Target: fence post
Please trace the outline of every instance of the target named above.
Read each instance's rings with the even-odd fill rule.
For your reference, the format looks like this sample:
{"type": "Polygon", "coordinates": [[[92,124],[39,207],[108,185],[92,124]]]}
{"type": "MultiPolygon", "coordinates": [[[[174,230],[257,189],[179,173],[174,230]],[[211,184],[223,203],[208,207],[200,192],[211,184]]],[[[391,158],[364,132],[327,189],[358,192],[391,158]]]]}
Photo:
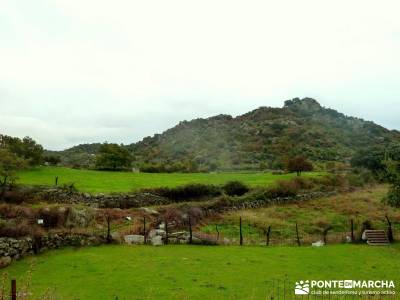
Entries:
{"type": "Polygon", "coordinates": [[[216,223],[215,227],[217,234],[217,241],[219,241],[219,236],[220,234],[218,229],[218,225],[216,223]]]}
{"type": "Polygon", "coordinates": [[[146,218],[147,217],[143,216],[143,228],[144,240],[144,244],[148,243],[147,242],[146,226],[146,218]]]}
{"type": "Polygon", "coordinates": [[[58,184],[58,180],[59,178],[57,175],[55,178],[55,186],[59,185],[58,184]]]}
{"type": "Polygon", "coordinates": [[[393,242],[394,240],[392,226],[392,224],[387,215],[385,215],[386,221],[387,219],[388,227],[388,231],[387,233],[389,242],[393,242]]]}
{"type": "Polygon", "coordinates": [[[241,216],[239,222],[240,236],[240,246],[244,245],[243,244],[243,240],[242,229],[242,219],[241,216]]]}
{"type": "Polygon", "coordinates": [[[168,240],[168,223],[166,218],[165,220],[165,231],[166,235],[165,240],[165,244],[167,245],[169,241],[168,240]]]}
{"type": "Polygon", "coordinates": [[[352,218],[351,220],[351,241],[353,244],[354,240],[354,222],[352,218]]]}
{"type": "Polygon", "coordinates": [[[299,235],[298,228],[298,223],[296,222],[295,226],[296,224],[296,234],[297,242],[298,246],[301,246],[299,235]]]}
{"type": "Polygon", "coordinates": [[[189,244],[192,244],[192,228],[191,219],[189,215],[188,219],[189,225],[189,244]]]}
{"type": "Polygon", "coordinates": [[[267,235],[266,246],[269,246],[270,239],[271,227],[272,226],[269,226],[267,231],[267,235]]]}
{"type": "Polygon", "coordinates": [[[11,300],[16,300],[17,298],[16,280],[14,279],[12,279],[11,282],[11,300]]]}

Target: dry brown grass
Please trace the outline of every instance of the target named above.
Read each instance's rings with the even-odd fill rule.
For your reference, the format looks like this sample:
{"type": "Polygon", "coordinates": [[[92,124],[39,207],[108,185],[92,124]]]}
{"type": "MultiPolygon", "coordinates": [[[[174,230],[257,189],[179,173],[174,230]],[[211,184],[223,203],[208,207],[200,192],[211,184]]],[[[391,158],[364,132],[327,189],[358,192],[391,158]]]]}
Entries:
{"type": "Polygon", "coordinates": [[[219,220],[214,220],[208,223],[215,223],[235,224],[240,216],[247,223],[253,225],[261,230],[270,226],[278,232],[282,232],[282,236],[293,232],[293,225],[297,222],[299,225],[299,229],[302,234],[316,234],[331,225],[333,225],[332,234],[340,234],[335,238],[340,241],[350,229],[350,219],[354,220],[356,230],[358,230],[364,220],[369,220],[376,228],[386,228],[386,223],[385,216],[387,215],[391,220],[395,228],[400,231],[400,209],[387,206],[381,201],[387,192],[388,188],[386,185],[377,185],[355,191],[313,200],[255,209],[242,210],[227,213],[221,216],[219,220]]]}

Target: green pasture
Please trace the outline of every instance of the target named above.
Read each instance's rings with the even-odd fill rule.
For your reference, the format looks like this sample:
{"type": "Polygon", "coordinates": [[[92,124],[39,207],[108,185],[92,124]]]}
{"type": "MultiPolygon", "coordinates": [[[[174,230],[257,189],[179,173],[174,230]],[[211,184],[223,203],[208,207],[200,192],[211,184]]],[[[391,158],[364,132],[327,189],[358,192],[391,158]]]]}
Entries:
{"type": "Polygon", "coordinates": [[[29,270],[31,276],[29,292],[34,294],[32,299],[41,299],[43,293],[49,288],[60,299],[187,299],[270,299],[271,283],[280,284],[281,294],[284,280],[288,286],[289,295],[293,298],[293,287],[291,282],[299,280],[338,280],[342,279],[363,280],[400,280],[400,249],[397,245],[385,247],[376,247],[364,245],[348,245],[342,244],[318,248],[306,247],[274,247],[204,246],[174,245],[157,247],[149,246],[126,246],[114,245],[75,249],[69,248],[60,250],[50,251],[35,257],[30,257],[14,263],[1,271],[8,273],[8,278],[16,278],[19,287],[23,287],[29,270]]]}
{"type": "MultiPolygon", "coordinates": [[[[278,180],[289,179],[297,175],[293,174],[274,175],[270,173],[244,172],[202,173],[143,173],[121,172],[102,171],[90,170],[81,170],[59,167],[41,167],[23,171],[18,174],[18,183],[33,185],[54,185],[56,175],[59,178],[58,185],[75,183],[73,184],[80,191],[96,193],[129,192],[144,188],[161,187],[165,186],[172,187],[192,183],[215,184],[217,185],[226,183],[227,181],[236,180],[242,181],[250,186],[264,186],[269,185],[278,180]]],[[[302,176],[317,176],[323,173],[311,172],[302,176]]]]}

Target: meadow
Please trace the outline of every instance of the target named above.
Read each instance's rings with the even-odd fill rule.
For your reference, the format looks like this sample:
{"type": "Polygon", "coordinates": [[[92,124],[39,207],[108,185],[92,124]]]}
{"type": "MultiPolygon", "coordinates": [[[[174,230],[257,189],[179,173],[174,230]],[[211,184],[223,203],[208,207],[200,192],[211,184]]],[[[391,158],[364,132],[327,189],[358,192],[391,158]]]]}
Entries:
{"type": "MultiPolygon", "coordinates": [[[[56,176],[58,176],[58,185],[73,184],[77,189],[84,192],[97,193],[129,192],[144,188],[161,187],[173,187],[192,183],[213,184],[218,185],[234,180],[238,180],[252,187],[257,186],[265,186],[273,184],[276,180],[283,180],[292,178],[297,175],[291,174],[274,175],[270,173],[254,172],[235,172],[213,173],[142,173],[83,170],[73,169],[61,167],[40,167],[18,172],[18,183],[30,185],[54,185],[56,176]]],[[[323,173],[311,172],[302,176],[318,176],[323,173]]]]}
{"type": "Polygon", "coordinates": [[[159,247],[143,246],[126,246],[114,245],[50,251],[34,257],[29,257],[14,263],[2,271],[8,273],[10,277],[17,278],[18,285],[22,287],[28,271],[32,272],[30,285],[35,299],[48,288],[54,289],[57,299],[222,299],[270,299],[271,289],[285,280],[291,296],[293,295],[292,281],[312,279],[321,280],[345,279],[364,280],[400,280],[400,248],[397,244],[386,247],[375,247],[364,245],[346,245],[343,244],[318,248],[306,247],[254,247],[222,246],[210,247],[206,246],[172,245],[159,247]]]}

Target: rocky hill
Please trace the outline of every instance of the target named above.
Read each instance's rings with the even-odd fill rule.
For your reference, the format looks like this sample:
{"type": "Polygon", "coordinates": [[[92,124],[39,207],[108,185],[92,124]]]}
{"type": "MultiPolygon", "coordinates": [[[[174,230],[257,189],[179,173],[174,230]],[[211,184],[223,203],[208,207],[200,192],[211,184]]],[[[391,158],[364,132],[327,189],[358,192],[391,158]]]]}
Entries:
{"type": "Polygon", "coordinates": [[[316,100],[309,98],[299,99],[287,100],[282,108],[261,107],[246,114],[235,117],[227,115],[220,115],[204,119],[197,119],[190,121],[184,121],[160,134],[145,138],[141,141],[127,146],[134,154],[138,165],[145,163],[150,164],[164,163],[171,164],[179,162],[189,162],[205,169],[247,169],[268,168],[279,168],[284,158],[293,155],[302,154],[314,161],[348,161],[355,152],[369,146],[378,144],[383,146],[395,142],[400,142],[400,132],[389,130],[372,122],[347,116],[332,109],[322,107],[316,100]]]}
{"type": "MultiPolygon", "coordinates": [[[[296,99],[285,101],[283,108],[261,107],[245,114],[235,117],[228,115],[220,115],[204,119],[200,118],[189,121],[184,121],[160,134],[144,138],[142,141],[125,146],[131,151],[135,159],[134,163],[136,167],[149,170],[153,167],[165,166],[171,170],[193,170],[240,169],[280,169],[286,157],[302,154],[315,162],[337,161],[348,162],[354,153],[372,146],[384,147],[393,143],[400,143],[400,131],[389,130],[370,121],[347,116],[332,109],[323,107],[315,100],[310,98],[296,99]]],[[[87,168],[94,167],[95,155],[102,144],[97,143],[79,145],[63,151],[49,151],[45,154],[60,156],[62,165],[87,168]]]]}

